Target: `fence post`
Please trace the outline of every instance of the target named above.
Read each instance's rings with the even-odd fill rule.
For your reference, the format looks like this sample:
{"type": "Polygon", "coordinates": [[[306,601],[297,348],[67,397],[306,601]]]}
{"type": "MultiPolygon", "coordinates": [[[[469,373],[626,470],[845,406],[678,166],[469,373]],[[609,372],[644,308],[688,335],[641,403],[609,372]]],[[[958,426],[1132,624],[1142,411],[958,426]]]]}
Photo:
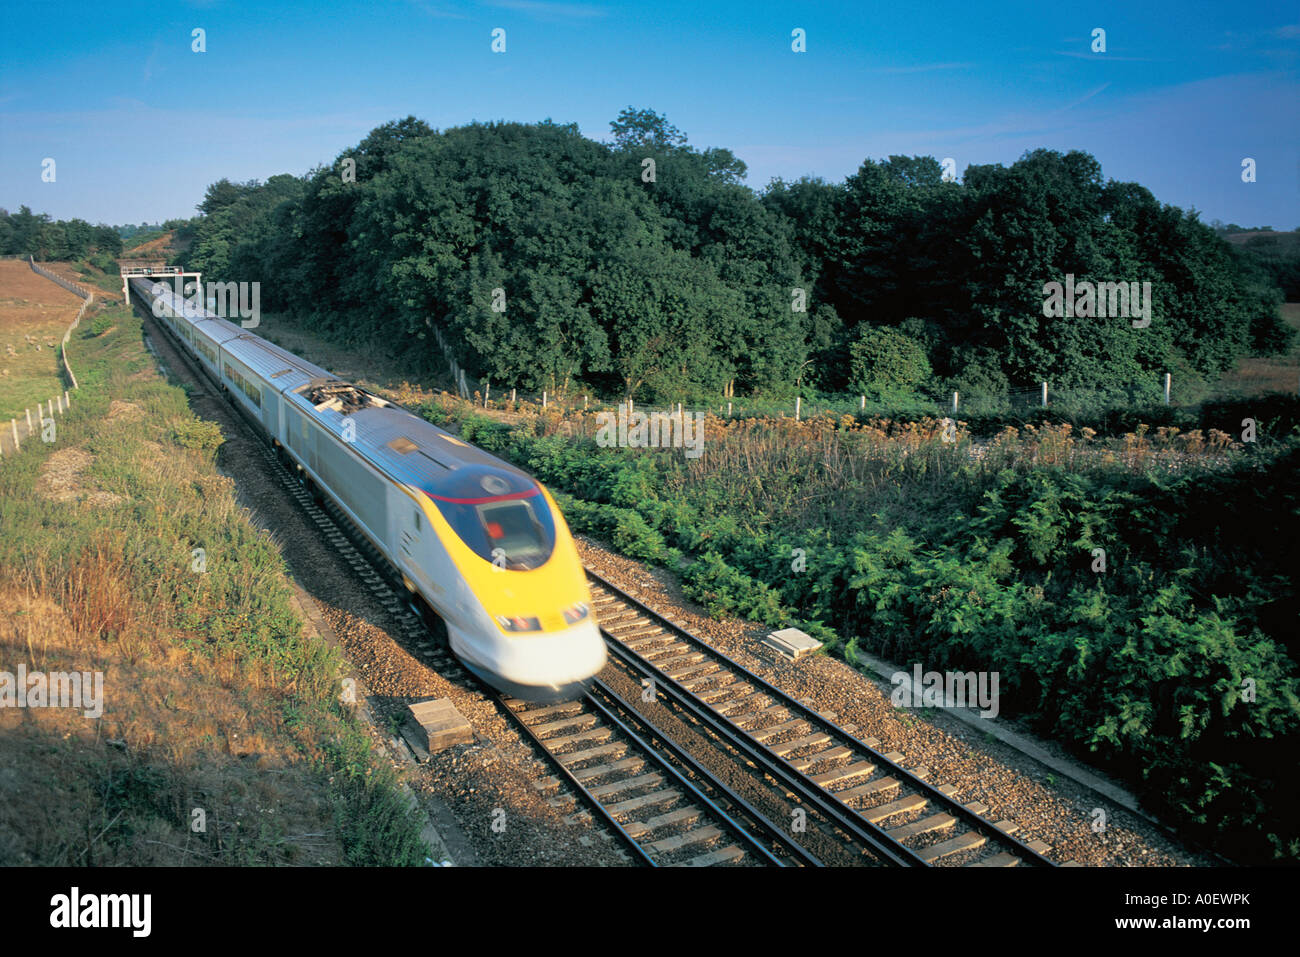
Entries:
{"type": "Polygon", "coordinates": [[[1165,373],[1164,394],[1164,404],[1169,406],[1171,399],[1171,373],[1165,373]]]}
{"type": "Polygon", "coordinates": [[[732,401],[729,400],[727,404],[727,416],[729,419],[732,415],[732,401]]]}
{"type": "Polygon", "coordinates": [[[29,406],[25,411],[27,423],[29,434],[33,431],[32,419],[29,406]]]}
{"type": "Polygon", "coordinates": [[[485,382],[484,403],[484,408],[488,408],[487,407],[490,395],[490,384],[485,382]]]}
{"type": "Polygon", "coordinates": [[[861,395],[860,400],[860,411],[865,411],[865,395],[861,395]]]}
{"type": "Polygon", "coordinates": [[[797,396],[796,401],[796,408],[795,413],[796,421],[800,421],[801,409],[801,396],[797,396]]]}
{"type": "Polygon", "coordinates": [[[1042,384],[1042,393],[1041,406],[1046,409],[1048,402],[1048,384],[1045,380],[1042,384]]]}
{"type": "Polygon", "coordinates": [[[512,387],[511,394],[511,402],[512,404],[516,402],[516,389],[512,387]]]}
{"type": "Polygon", "coordinates": [[[547,393],[544,389],[542,396],[542,406],[544,410],[547,406],[547,393]]]}
{"type": "Polygon", "coordinates": [[[958,409],[959,394],[957,391],[953,391],[952,408],[953,413],[957,413],[958,409]]]}
{"type": "Polygon", "coordinates": [[[17,428],[16,419],[11,419],[11,424],[15,447],[15,452],[20,451],[19,433],[17,428]]]}

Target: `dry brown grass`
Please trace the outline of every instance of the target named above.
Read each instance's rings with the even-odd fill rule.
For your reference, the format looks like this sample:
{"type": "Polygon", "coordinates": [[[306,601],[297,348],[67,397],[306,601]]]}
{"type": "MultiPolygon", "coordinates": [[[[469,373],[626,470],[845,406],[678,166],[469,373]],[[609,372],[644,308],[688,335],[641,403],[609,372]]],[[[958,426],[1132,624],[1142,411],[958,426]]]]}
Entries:
{"type": "Polygon", "coordinates": [[[22,417],[26,408],[35,411],[37,405],[63,393],[65,386],[59,371],[58,345],[81,305],[81,299],[31,270],[27,263],[14,260],[0,260],[0,420],[6,424],[10,418],[22,417]]]}
{"type": "Polygon", "coordinates": [[[84,552],[72,568],[39,567],[5,575],[0,584],[0,658],[11,673],[19,660],[30,670],[100,672],[104,675],[104,714],[96,721],[68,708],[0,709],[0,741],[10,773],[0,773],[0,862],[68,864],[172,864],[251,860],[334,864],[344,860],[320,783],[301,758],[284,726],[277,695],[248,694],[245,667],[232,653],[200,654],[160,627],[154,611],[133,601],[125,584],[130,574],[120,544],[107,534],[84,552]],[[190,827],[196,807],[206,814],[206,832],[194,833],[190,827]]]}

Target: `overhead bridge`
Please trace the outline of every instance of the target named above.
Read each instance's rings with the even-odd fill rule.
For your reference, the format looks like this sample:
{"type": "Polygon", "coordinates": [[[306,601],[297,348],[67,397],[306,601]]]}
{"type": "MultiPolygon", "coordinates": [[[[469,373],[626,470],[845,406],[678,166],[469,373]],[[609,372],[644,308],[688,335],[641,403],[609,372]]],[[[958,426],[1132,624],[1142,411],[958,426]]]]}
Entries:
{"type": "Polygon", "coordinates": [[[168,265],[163,262],[144,262],[136,260],[118,260],[119,269],[122,280],[124,301],[129,303],[129,280],[133,278],[149,278],[172,285],[179,276],[182,284],[181,295],[184,299],[201,288],[201,272],[185,272],[181,267],[168,265]],[[193,285],[186,280],[193,279],[193,285]]]}

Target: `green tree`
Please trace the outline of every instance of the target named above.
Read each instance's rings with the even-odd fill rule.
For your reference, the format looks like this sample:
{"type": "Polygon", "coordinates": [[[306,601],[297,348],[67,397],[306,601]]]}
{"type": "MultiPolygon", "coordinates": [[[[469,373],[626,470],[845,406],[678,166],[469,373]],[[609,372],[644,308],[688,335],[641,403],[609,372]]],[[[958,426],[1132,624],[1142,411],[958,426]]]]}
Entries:
{"type": "Polygon", "coordinates": [[[923,349],[918,343],[896,330],[881,327],[871,328],[863,326],[859,337],[850,347],[850,380],[857,391],[890,393],[908,390],[927,379],[932,371],[923,349]]]}

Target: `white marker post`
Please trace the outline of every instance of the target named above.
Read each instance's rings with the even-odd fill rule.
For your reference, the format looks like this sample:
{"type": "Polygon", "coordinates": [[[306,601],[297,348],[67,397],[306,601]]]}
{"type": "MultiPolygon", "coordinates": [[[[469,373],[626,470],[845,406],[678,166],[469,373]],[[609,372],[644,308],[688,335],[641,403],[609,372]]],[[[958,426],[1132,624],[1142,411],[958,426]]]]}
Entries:
{"type": "Polygon", "coordinates": [[[958,405],[959,395],[957,391],[954,391],[952,399],[952,410],[955,414],[958,410],[958,405]]]}
{"type": "Polygon", "coordinates": [[[1046,409],[1048,402],[1048,384],[1045,380],[1042,384],[1042,391],[1041,406],[1046,409]]]}
{"type": "Polygon", "coordinates": [[[1171,399],[1171,373],[1165,373],[1164,394],[1164,404],[1169,406],[1171,399]]]}

